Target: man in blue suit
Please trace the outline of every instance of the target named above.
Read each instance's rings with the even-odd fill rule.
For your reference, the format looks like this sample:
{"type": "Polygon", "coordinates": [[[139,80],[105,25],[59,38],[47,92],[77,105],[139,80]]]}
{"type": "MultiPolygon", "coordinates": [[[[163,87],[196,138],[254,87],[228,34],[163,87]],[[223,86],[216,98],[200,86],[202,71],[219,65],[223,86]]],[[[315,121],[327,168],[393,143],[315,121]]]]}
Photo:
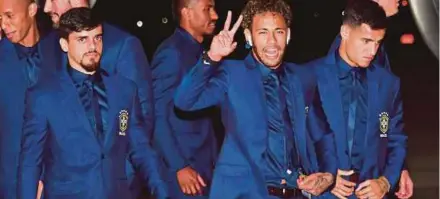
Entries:
{"type": "MultiPolygon", "coordinates": [[[[410,176],[408,169],[407,160],[405,160],[403,169],[400,176],[398,189],[395,193],[396,196],[401,199],[406,199],[410,198],[413,194],[413,182],[410,176]]],[[[373,0],[376,2],[383,8],[388,18],[389,25],[392,25],[393,21],[398,16],[394,16],[398,13],[399,4],[397,0],[373,0]]],[[[387,54],[385,50],[385,45],[382,44],[379,49],[373,61],[377,66],[381,66],[389,70],[391,70],[389,59],[387,54]]],[[[329,53],[335,52],[338,48],[341,42],[341,38],[339,34],[338,35],[333,42],[329,50],[329,53]]]]}
{"type": "Polygon", "coordinates": [[[173,198],[192,198],[191,196],[202,195],[197,198],[206,198],[209,193],[209,187],[205,187],[210,183],[217,154],[217,143],[213,127],[215,106],[199,112],[186,112],[174,109],[173,96],[184,75],[196,64],[203,50],[202,43],[205,36],[213,33],[218,16],[214,8],[214,0],[174,0],[172,5],[175,18],[179,25],[171,36],[162,42],[156,51],[152,61],[152,70],[153,88],[155,100],[155,118],[154,145],[163,157],[168,170],[170,187],[173,198]]]}
{"type": "MultiPolygon", "coordinates": [[[[408,168],[407,161],[405,161],[403,170],[402,170],[399,182],[399,189],[395,194],[398,198],[402,199],[406,199],[410,198],[413,194],[413,183],[411,178],[409,174],[408,168]]],[[[399,11],[399,0],[372,0],[379,4],[384,10],[388,19],[389,27],[393,24],[395,20],[399,16],[396,16],[399,11]]],[[[379,49],[373,61],[374,64],[385,67],[386,69],[391,70],[388,56],[385,50],[385,46],[386,45],[382,44],[379,49]]],[[[329,50],[329,54],[337,50],[341,42],[341,37],[338,33],[329,50]]]]}
{"type": "Polygon", "coordinates": [[[79,198],[84,199],[107,198],[134,198],[130,192],[125,169],[127,158],[136,167],[157,198],[168,198],[166,186],[162,178],[159,158],[150,146],[150,139],[145,133],[145,125],[141,112],[137,89],[133,81],[121,76],[111,75],[103,68],[99,68],[102,49],[102,38],[103,32],[101,21],[93,16],[89,8],[73,8],[61,16],[59,29],[61,35],[60,44],[62,49],[67,55],[63,60],[63,65],[55,72],[44,76],[36,86],[29,90],[26,97],[26,105],[24,117],[23,137],[19,168],[19,198],[28,199],[35,198],[36,192],[36,186],[44,164],[45,168],[44,179],[45,186],[43,193],[45,198],[79,198]]]}
{"type": "MultiPolygon", "coordinates": [[[[153,129],[154,106],[152,90],[151,72],[147,58],[145,54],[141,43],[138,38],[108,23],[103,23],[103,28],[105,32],[103,36],[104,45],[103,50],[103,55],[101,61],[101,67],[111,74],[117,74],[127,78],[135,82],[138,88],[140,104],[141,104],[143,120],[146,122],[145,134],[151,137],[153,129]]],[[[44,11],[50,15],[54,25],[54,27],[57,27],[59,22],[59,17],[65,12],[72,8],[81,7],[89,7],[89,0],[46,0],[44,7],[44,11]]],[[[140,175],[135,179],[135,173],[131,165],[127,163],[127,174],[131,183],[132,188],[135,192],[139,192],[140,175]]],[[[61,55],[62,51],[58,48],[58,52],[54,52],[54,57],[59,57],[55,54],[61,55]]]]}
{"type": "Polygon", "coordinates": [[[60,46],[52,34],[46,35],[42,34],[37,24],[36,16],[37,12],[37,5],[34,1],[28,0],[0,0],[0,8],[1,28],[5,34],[0,43],[0,127],[0,199],[16,198],[17,176],[23,118],[24,109],[25,93],[26,89],[34,85],[44,71],[52,70],[55,66],[52,61],[53,53],[53,49],[60,46]]]}
{"type": "Polygon", "coordinates": [[[403,131],[402,104],[400,93],[400,80],[384,67],[372,62],[384,37],[387,21],[384,10],[375,2],[366,0],[359,0],[350,2],[345,11],[340,33],[342,40],[337,50],[331,52],[325,57],[312,62],[307,67],[315,68],[318,81],[318,88],[323,108],[331,129],[335,134],[339,169],[335,185],[331,193],[340,198],[383,198],[385,194],[395,187],[398,181],[406,153],[406,143],[407,137],[403,131]],[[348,175],[350,179],[343,177],[348,175]]]}
{"type": "Polygon", "coordinates": [[[306,126],[320,125],[316,122],[315,112],[319,113],[320,106],[307,107],[304,99],[303,80],[313,76],[313,71],[282,62],[284,51],[289,41],[291,14],[289,6],[282,0],[249,0],[246,5],[241,16],[230,31],[231,13],[229,13],[223,30],[213,38],[210,48],[184,78],[175,95],[175,103],[178,108],[189,111],[199,110],[210,106],[220,106],[222,110],[222,119],[227,131],[215,170],[210,195],[212,199],[265,198],[304,198],[300,190],[305,190],[317,196],[332,184],[336,170],[336,161],[333,136],[330,132],[311,131],[310,137],[306,132],[306,126]],[[242,19],[246,39],[252,50],[244,60],[222,60],[235,49],[237,44],[233,39],[242,19]],[[320,171],[316,173],[309,173],[310,165],[307,155],[309,144],[315,144],[316,150],[320,155],[320,171]],[[303,174],[309,174],[306,178],[303,174]]]}

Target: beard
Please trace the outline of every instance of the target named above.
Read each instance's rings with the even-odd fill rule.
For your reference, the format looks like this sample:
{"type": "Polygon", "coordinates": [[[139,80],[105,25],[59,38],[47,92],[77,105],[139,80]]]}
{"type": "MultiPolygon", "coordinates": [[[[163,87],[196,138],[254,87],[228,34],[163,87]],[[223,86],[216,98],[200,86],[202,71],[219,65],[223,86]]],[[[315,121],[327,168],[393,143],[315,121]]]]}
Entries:
{"type": "Polygon", "coordinates": [[[255,46],[252,49],[252,53],[253,53],[255,58],[260,62],[269,68],[276,68],[281,65],[282,61],[283,61],[284,51],[277,47],[280,54],[278,55],[280,56],[275,59],[271,59],[267,58],[264,54],[264,49],[262,53],[258,51],[255,46]]]}
{"type": "Polygon", "coordinates": [[[88,72],[92,72],[96,71],[99,67],[100,63],[100,60],[101,54],[95,51],[94,52],[90,52],[83,55],[83,58],[80,63],[81,67],[88,72]],[[86,55],[90,53],[95,53],[97,54],[97,58],[87,58],[86,55]]]}

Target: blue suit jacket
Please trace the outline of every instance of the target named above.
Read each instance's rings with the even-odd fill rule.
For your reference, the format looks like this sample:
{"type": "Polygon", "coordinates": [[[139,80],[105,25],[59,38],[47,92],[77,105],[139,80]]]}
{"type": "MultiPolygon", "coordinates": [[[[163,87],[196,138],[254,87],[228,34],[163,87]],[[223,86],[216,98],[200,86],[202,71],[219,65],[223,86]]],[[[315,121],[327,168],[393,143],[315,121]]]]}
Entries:
{"type": "MultiPolygon", "coordinates": [[[[19,199],[35,198],[39,178],[43,165],[45,166],[44,181],[44,197],[48,199],[53,198],[82,198],[86,199],[105,198],[132,198],[126,173],[126,158],[139,170],[143,178],[152,189],[152,194],[164,199],[167,195],[167,190],[163,180],[159,158],[150,146],[150,139],[145,133],[145,124],[142,117],[136,85],[125,77],[103,75],[103,81],[106,88],[109,109],[107,117],[108,123],[103,145],[99,144],[88,120],[84,109],[72,80],[65,69],[61,69],[56,73],[46,76],[35,86],[27,92],[23,129],[23,137],[19,168],[19,199]],[[121,121],[120,116],[122,109],[128,112],[128,126],[126,131],[121,134],[121,121]]],[[[67,68],[66,61],[63,65],[67,68]]]]}
{"type": "MultiPolygon", "coordinates": [[[[213,112],[213,107],[197,112],[188,113],[174,108],[173,97],[184,75],[188,73],[192,67],[196,64],[201,54],[201,50],[202,46],[187,32],[181,28],[177,28],[174,33],[159,46],[152,61],[152,70],[153,86],[155,101],[155,119],[154,142],[155,146],[160,152],[169,171],[169,179],[173,198],[185,198],[177,182],[176,172],[186,166],[190,166],[201,174],[206,183],[210,183],[212,178],[213,166],[216,160],[217,152],[217,144],[211,119],[213,112]]],[[[203,192],[207,193],[209,189],[207,189],[203,192]]]]}
{"type": "MultiPolygon", "coordinates": [[[[268,197],[266,182],[262,174],[262,170],[266,162],[262,157],[267,148],[267,123],[264,93],[260,70],[256,66],[253,57],[249,56],[243,61],[224,60],[219,67],[204,64],[202,60],[186,75],[175,96],[175,105],[184,110],[197,110],[219,104],[222,108],[222,119],[226,129],[226,134],[215,170],[210,194],[210,198],[251,198],[255,199],[268,197]]],[[[299,154],[305,168],[309,168],[307,149],[306,114],[307,110],[302,89],[300,78],[304,71],[289,64],[284,64],[289,83],[289,93],[286,99],[293,128],[295,129],[295,137],[299,154]]],[[[312,140],[316,142],[321,142],[320,152],[328,154],[330,161],[322,161],[328,167],[323,170],[333,173],[336,171],[335,157],[330,155],[334,153],[334,139],[322,133],[311,137],[319,139],[330,138],[325,140],[312,140]]],[[[289,180],[296,182],[298,175],[295,171],[289,180]]]]}
{"type": "MultiPolygon", "coordinates": [[[[24,110],[25,92],[28,86],[28,76],[25,70],[26,64],[26,59],[19,60],[15,46],[7,38],[3,38],[0,42],[0,127],[1,125],[0,133],[0,199],[16,198],[17,176],[17,171],[18,167],[22,127],[24,110]]],[[[54,42],[56,35],[50,34],[43,37],[38,44],[38,53],[42,62],[37,68],[36,72],[38,76],[46,71],[55,69],[54,62],[49,61],[53,56],[52,51],[59,46],[58,41],[54,42]]]]}
{"type": "MultiPolygon", "coordinates": [[[[362,168],[360,172],[360,181],[377,178],[384,175],[389,181],[393,189],[398,181],[402,167],[406,154],[406,149],[407,135],[403,132],[402,103],[400,92],[400,80],[384,67],[373,64],[369,67],[367,72],[368,86],[368,116],[364,147],[362,156],[364,159],[362,168]],[[384,113],[388,114],[388,121],[385,133],[380,132],[381,126],[380,115],[384,113]]],[[[341,92],[339,87],[338,72],[334,51],[327,56],[309,63],[305,67],[310,67],[315,69],[317,77],[317,86],[324,111],[329,127],[335,134],[337,153],[340,169],[349,170],[351,166],[347,151],[348,151],[346,121],[343,115],[341,92]]]]}
{"type": "MultiPolygon", "coordinates": [[[[147,136],[151,137],[153,129],[154,113],[151,77],[151,72],[147,58],[145,54],[140,40],[126,32],[108,23],[103,23],[103,52],[101,60],[101,64],[102,68],[112,75],[115,74],[122,76],[135,82],[138,89],[139,99],[142,111],[142,115],[146,124],[145,133],[147,136]]],[[[59,45],[59,35],[53,38],[57,44],[57,47],[53,54],[57,62],[57,67],[66,67],[61,64],[61,58],[63,54],[59,45]]],[[[129,181],[132,181],[135,176],[134,168],[129,164],[127,164],[127,174],[129,177],[129,181]]],[[[137,193],[140,187],[133,183],[133,188],[137,193]]],[[[135,180],[134,182],[139,182],[135,180]]]]}

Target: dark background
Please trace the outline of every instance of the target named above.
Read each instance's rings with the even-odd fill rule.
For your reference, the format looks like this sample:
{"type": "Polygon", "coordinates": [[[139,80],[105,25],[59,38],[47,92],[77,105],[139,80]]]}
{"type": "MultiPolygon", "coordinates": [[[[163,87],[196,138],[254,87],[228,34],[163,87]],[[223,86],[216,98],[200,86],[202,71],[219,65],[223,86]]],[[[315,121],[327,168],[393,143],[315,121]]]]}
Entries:
{"type": "MultiPolygon", "coordinates": [[[[415,186],[415,193],[413,198],[438,198],[438,182],[439,116],[438,112],[439,108],[439,66],[438,59],[430,52],[422,38],[414,21],[409,6],[401,7],[399,14],[392,18],[385,42],[386,48],[390,59],[392,71],[401,78],[401,87],[404,103],[404,118],[406,125],[406,131],[409,137],[408,146],[409,151],[408,158],[410,170],[415,186]],[[404,45],[400,43],[400,36],[405,33],[410,33],[414,35],[415,41],[413,45],[404,45]]],[[[297,63],[302,63],[325,55],[333,40],[338,33],[339,29],[341,13],[347,0],[290,0],[293,12],[293,22],[291,26],[292,36],[285,59],[297,63]]],[[[101,13],[107,21],[119,26],[140,38],[143,44],[146,53],[150,61],[156,48],[164,39],[172,34],[176,24],[172,19],[171,10],[171,0],[98,0],[93,9],[101,13]],[[137,21],[142,21],[143,27],[137,27],[137,21]]],[[[217,27],[222,27],[228,10],[232,10],[234,21],[245,4],[245,0],[216,0],[216,9],[219,16],[217,27]]],[[[236,38],[240,45],[230,58],[241,60],[248,52],[244,47],[244,36],[239,33],[236,38]]],[[[210,43],[209,38],[205,43],[210,43]]]]}

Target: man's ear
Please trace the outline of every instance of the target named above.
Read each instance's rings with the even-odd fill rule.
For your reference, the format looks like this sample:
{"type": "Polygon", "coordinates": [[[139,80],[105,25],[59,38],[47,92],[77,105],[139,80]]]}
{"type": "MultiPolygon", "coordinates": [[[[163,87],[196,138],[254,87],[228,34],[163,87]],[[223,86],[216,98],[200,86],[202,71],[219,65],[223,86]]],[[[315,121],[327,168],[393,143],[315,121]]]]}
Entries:
{"type": "Polygon", "coordinates": [[[36,2],[32,2],[28,7],[28,13],[30,17],[34,17],[36,15],[38,10],[38,6],[36,2]]]}
{"type": "Polygon", "coordinates": [[[251,33],[249,29],[247,27],[244,31],[245,38],[248,45],[252,47],[253,46],[251,33]]]}
{"type": "Polygon", "coordinates": [[[67,53],[68,51],[68,41],[64,38],[60,38],[59,42],[62,50],[67,53]]]}
{"type": "Polygon", "coordinates": [[[342,25],[340,29],[340,33],[342,40],[346,40],[349,36],[351,29],[352,28],[347,25],[342,25]]]}

